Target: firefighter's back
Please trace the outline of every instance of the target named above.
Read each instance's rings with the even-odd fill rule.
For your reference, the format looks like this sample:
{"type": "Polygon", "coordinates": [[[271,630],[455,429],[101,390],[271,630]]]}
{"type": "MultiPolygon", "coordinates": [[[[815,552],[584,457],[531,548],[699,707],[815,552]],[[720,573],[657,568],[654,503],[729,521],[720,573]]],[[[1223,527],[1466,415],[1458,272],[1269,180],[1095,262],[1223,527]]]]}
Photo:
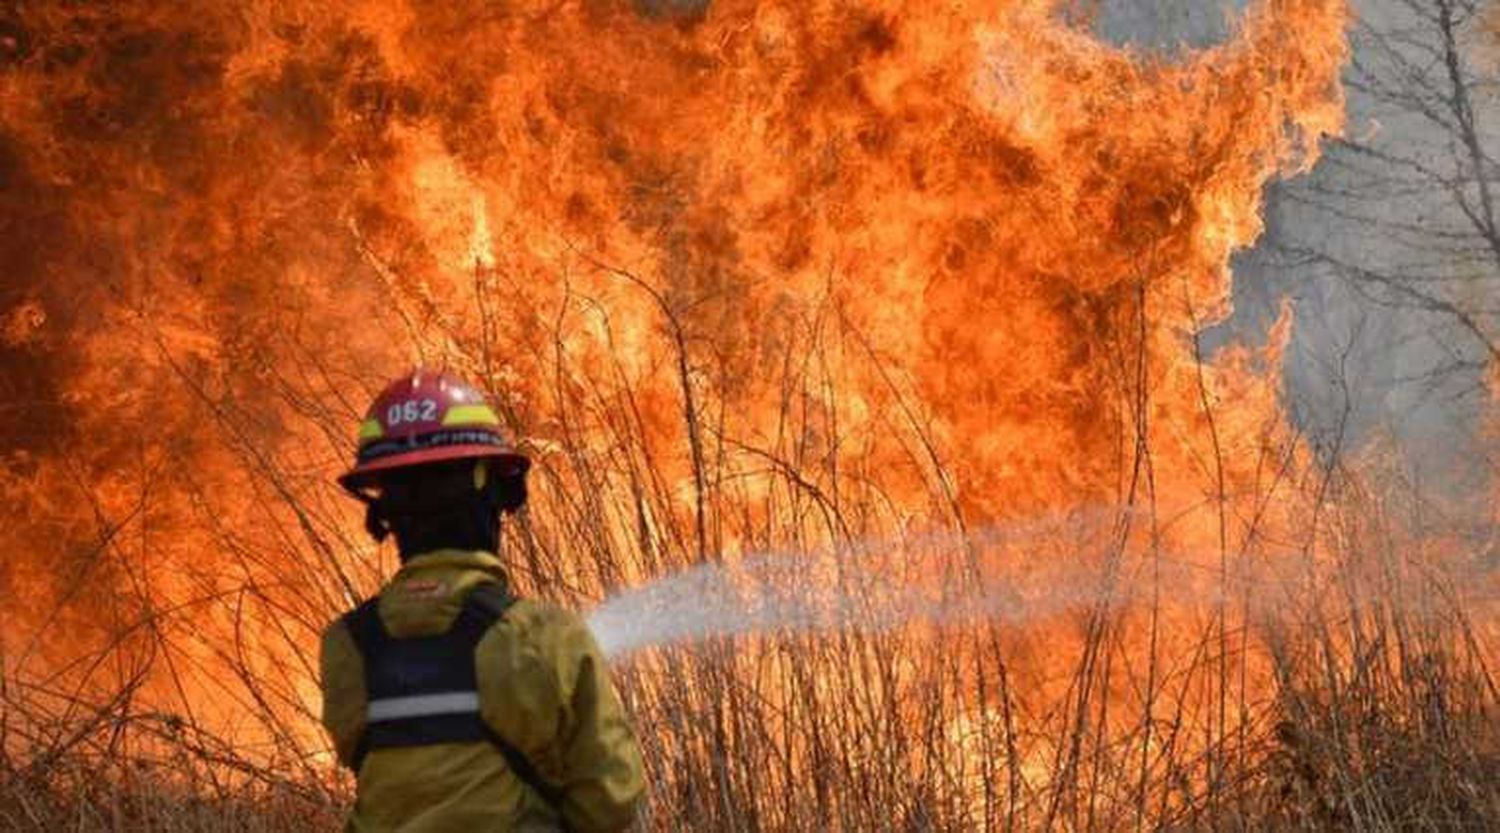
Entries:
{"type": "Polygon", "coordinates": [[[357,771],[359,789],[347,829],[361,833],[420,833],[462,830],[509,831],[609,831],[628,826],[643,788],[639,753],[596,646],[584,623],[575,614],[526,600],[495,604],[506,595],[504,575],[495,556],[482,552],[442,551],[411,558],[376,599],[334,623],[323,636],[324,719],[342,761],[357,771]]]}

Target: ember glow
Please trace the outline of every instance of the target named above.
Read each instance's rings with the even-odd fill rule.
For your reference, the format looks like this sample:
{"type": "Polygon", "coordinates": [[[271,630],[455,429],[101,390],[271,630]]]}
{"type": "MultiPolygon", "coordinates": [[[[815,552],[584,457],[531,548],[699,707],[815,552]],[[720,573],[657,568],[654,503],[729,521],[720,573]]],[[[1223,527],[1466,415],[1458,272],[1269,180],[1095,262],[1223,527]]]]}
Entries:
{"type": "MultiPolygon", "coordinates": [[[[538,463],[530,514],[507,534],[508,557],[526,591],[586,607],[618,589],[749,552],[820,552],[851,541],[901,541],[937,530],[965,556],[878,562],[875,600],[924,563],[931,582],[973,587],[1042,559],[1100,581],[1047,615],[914,624],[873,635],[774,635],[631,658],[625,677],[659,784],[710,760],[713,743],[760,750],[738,760],[745,771],[815,758],[826,733],[862,762],[877,755],[859,722],[814,717],[858,703],[920,725],[943,716],[946,753],[903,746],[893,764],[946,773],[969,797],[940,811],[949,822],[1019,812],[1039,824],[1081,809],[1048,785],[1090,764],[1062,742],[1062,726],[1091,724],[1095,740],[1174,720],[1183,737],[1145,737],[1143,769],[1233,736],[1271,686],[1245,627],[1274,604],[1251,593],[1266,575],[1280,588],[1313,574],[1302,478],[1310,460],[1278,404],[1278,368],[1290,324],[1285,313],[1266,345],[1202,354],[1195,335],[1229,313],[1229,256],[1257,239],[1262,188],[1315,164],[1321,140],[1342,128],[1343,0],[1257,1],[1224,44],[1162,60],[1095,41],[1053,2],[490,2],[410,0],[220,4],[121,1],[105,4],[20,3],[0,24],[0,211],[6,279],[0,291],[0,431],[6,439],[0,490],[12,510],[0,590],[23,624],[0,635],[6,674],[36,682],[35,702],[138,684],[135,698],[277,760],[326,776],[310,653],[323,621],[375,587],[395,556],[374,546],[330,478],[349,457],[360,410],[387,377],[416,362],[447,366],[484,384],[538,463]],[[967,531],[1084,515],[1090,542],[997,543],[967,531]],[[1197,600],[1174,611],[1149,569],[1173,552],[1171,591],[1197,600]],[[1080,667],[1102,696],[1068,685],[1080,667]],[[1098,631],[1120,629],[1097,656],[1098,631]]],[[[866,803],[790,777],[765,803],[768,821],[792,804],[866,803]]]]}

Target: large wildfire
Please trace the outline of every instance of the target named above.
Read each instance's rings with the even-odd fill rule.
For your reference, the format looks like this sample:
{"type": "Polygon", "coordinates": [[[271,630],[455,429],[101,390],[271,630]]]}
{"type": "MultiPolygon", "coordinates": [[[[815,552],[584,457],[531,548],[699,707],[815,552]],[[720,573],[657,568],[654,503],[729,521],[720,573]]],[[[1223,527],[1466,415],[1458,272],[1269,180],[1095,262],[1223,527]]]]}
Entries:
{"type": "MultiPolygon", "coordinates": [[[[0,11],[0,377],[6,557],[0,561],[0,663],[16,694],[40,712],[170,715],[151,743],[197,731],[268,765],[325,779],[334,769],[316,725],[315,640],[325,620],[375,588],[395,557],[364,537],[359,509],[330,483],[349,458],[360,411],[387,378],[414,364],[445,366],[482,382],[537,463],[532,507],[507,534],[507,557],[525,591],[581,606],[690,564],[945,530],[957,535],[1045,518],[1090,540],[968,547],[954,575],[1070,562],[1147,604],[1086,603],[1032,623],[750,639],[632,656],[621,667],[652,769],[654,827],[693,807],[711,820],[755,806],[761,826],[794,826],[799,812],[837,820],[874,801],[955,829],[994,823],[1124,824],[1104,795],[1147,795],[1152,819],[1223,787],[1273,689],[1248,574],[1314,586],[1323,533],[1345,542],[1373,533],[1325,507],[1320,470],[1281,411],[1277,370],[1290,326],[1286,315],[1263,346],[1204,352],[1197,335],[1230,312],[1230,255],[1257,239],[1262,188],[1315,164],[1321,140],[1342,128],[1343,0],[1265,0],[1250,7],[1225,43],[1165,60],[1102,43],[1058,2],[685,2],[432,0],[48,3],[19,0],[0,11]],[[1188,581],[1150,585],[1164,558],[1188,581]]],[[[22,758],[43,733],[5,740],[22,758]]]]}

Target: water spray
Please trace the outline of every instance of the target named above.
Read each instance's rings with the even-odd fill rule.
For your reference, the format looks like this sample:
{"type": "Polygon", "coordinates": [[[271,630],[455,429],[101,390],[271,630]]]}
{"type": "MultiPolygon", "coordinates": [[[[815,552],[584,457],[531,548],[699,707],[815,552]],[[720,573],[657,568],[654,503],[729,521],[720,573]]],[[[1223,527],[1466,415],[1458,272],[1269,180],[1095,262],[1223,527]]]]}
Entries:
{"type": "Polygon", "coordinates": [[[829,633],[854,630],[878,633],[912,623],[959,625],[982,621],[1017,623],[1044,618],[1091,603],[1113,603],[1121,597],[1110,592],[1107,574],[1098,568],[1107,553],[1109,528],[1097,514],[1066,519],[859,541],[808,552],[788,550],[753,553],[736,559],[695,565],[609,597],[592,611],[588,620],[606,655],[621,656],[643,648],[765,633],[829,633]]]}

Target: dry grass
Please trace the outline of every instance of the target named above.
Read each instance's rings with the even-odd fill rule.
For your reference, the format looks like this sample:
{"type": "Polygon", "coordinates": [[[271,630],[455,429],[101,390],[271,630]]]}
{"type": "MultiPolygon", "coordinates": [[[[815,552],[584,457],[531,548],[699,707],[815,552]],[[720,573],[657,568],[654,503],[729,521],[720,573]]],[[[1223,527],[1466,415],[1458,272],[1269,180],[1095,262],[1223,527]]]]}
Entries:
{"type": "MultiPolygon", "coordinates": [[[[1181,616],[1180,588],[1141,578],[1161,553],[1106,550],[1087,568],[1105,578],[1099,598],[1036,622],[777,635],[647,652],[619,665],[621,686],[636,716],[650,767],[652,795],[643,827],[662,830],[1293,829],[1324,830],[1483,830],[1500,825],[1500,750],[1487,611],[1466,601],[1487,573],[1450,542],[1441,553],[1379,521],[1390,509],[1327,469],[1315,484],[1327,532],[1303,575],[1231,583],[1226,615],[1181,616]]],[[[142,685],[153,662],[143,661],[113,697],[83,696],[11,678],[4,692],[0,821],[7,829],[254,831],[335,829],[349,785],[329,769],[318,745],[285,728],[301,717],[277,705],[278,683],[237,667],[229,685],[262,686],[244,710],[264,738],[258,746],[231,743],[189,717],[150,710],[142,685]]],[[[594,588],[626,575],[666,571],[698,560],[697,527],[641,526],[633,540],[620,536],[619,500],[590,504],[571,485],[572,477],[595,477],[596,493],[652,500],[646,480],[619,481],[632,467],[571,472],[566,483],[542,481],[538,505],[510,541],[523,585],[538,588],[594,588]]],[[[796,540],[807,528],[776,523],[820,503],[803,486],[819,476],[787,465],[779,507],[724,535],[751,541],[796,540]]],[[[848,508],[872,505],[846,496],[822,518],[842,536],[859,537],[873,528],[848,508]]],[[[945,562],[944,586],[962,588],[989,555],[973,535],[967,557],[945,562]]],[[[706,496],[713,528],[754,515],[727,490],[706,496]]],[[[1086,552],[1077,542],[1059,541],[1049,559],[1086,552]]]]}
{"type": "MultiPolygon", "coordinates": [[[[849,370],[824,363],[829,342],[856,349],[858,338],[816,329],[788,343],[777,435],[753,442],[730,431],[728,386],[687,359],[692,346],[677,338],[676,414],[646,413],[625,373],[576,362],[541,338],[535,353],[552,363],[550,448],[538,456],[532,507],[507,531],[506,556],[523,591],[582,606],[616,586],[771,547],[802,551],[939,529],[960,545],[870,572],[853,563],[816,576],[855,606],[879,606],[892,586],[915,580],[960,595],[994,571],[1053,563],[1089,580],[1089,593],[1041,616],[821,634],[781,633],[645,652],[618,664],[620,686],[638,724],[652,784],[645,829],[756,830],[1489,829],[1500,825],[1492,614],[1472,591],[1489,580],[1482,538],[1409,522],[1424,505],[1413,490],[1372,491],[1342,463],[1300,464],[1291,440],[1265,454],[1266,485],[1230,494],[1223,474],[1191,512],[1218,546],[1187,560],[1170,552],[1176,509],[1151,478],[1139,478],[1101,522],[1030,538],[1018,549],[987,544],[909,390],[866,351],[867,372],[889,387],[869,436],[852,435],[836,392],[849,370]],[[861,465],[876,441],[907,455],[899,471],[861,465]]],[[[63,669],[44,676],[7,669],[0,729],[0,823],[17,829],[332,830],[349,792],[314,725],[311,649],[323,621],[378,584],[391,555],[370,549],[319,467],[256,442],[252,418],[181,371],[205,418],[222,426],[217,475],[231,472],[232,505],[189,477],[173,482],[159,465],[143,472],[138,506],[78,491],[98,526],[76,562],[116,589],[104,642],[79,646],[63,669]],[[192,532],[185,545],[215,557],[175,585],[162,584],[148,524],[192,532]]],[[[1147,401],[1125,380],[1119,407],[1125,470],[1157,465],[1144,430],[1147,401]]],[[[353,418],[284,380],[287,414],[300,414],[309,435],[337,438],[353,418]]],[[[500,390],[481,346],[456,339],[459,368],[500,390]]],[[[44,620],[43,641],[69,633],[79,620],[74,613],[44,620]]]]}

